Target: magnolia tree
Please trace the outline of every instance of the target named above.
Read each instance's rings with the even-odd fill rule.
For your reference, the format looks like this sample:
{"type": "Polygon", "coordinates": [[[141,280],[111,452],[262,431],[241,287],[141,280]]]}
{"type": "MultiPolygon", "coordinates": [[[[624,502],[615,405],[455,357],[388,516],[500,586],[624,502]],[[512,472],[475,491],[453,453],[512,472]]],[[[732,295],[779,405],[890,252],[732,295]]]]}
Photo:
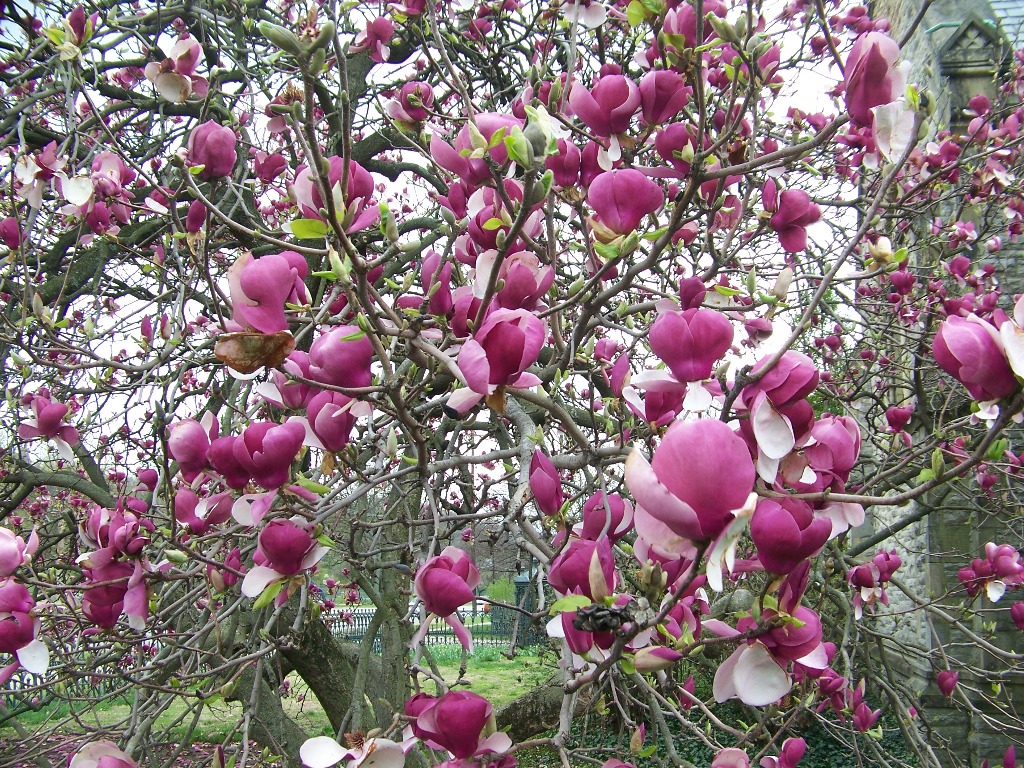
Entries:
{"type": "Polygon", "coordinates": [[[887,21],[835,3],[765,5],[704,0],[535,3],[92,2],[77,6],[7,0],[1,29],[0,212],[4,419],[0,465],[0,646],[3,738],[21,763],[78,767],[174,766],[213,707],[234,701],[240,718],[210,764],[514,766],[529,746],[567,765],[696,764],[681,747],[697,741],[714,768],[792,768],[814,754],[813,729],[868,764],[955,765],[922,702],[923,684],[892,665],[907,660],[964,712],[993,712],[1013,765],[1013,742],[1024,730],[1008,700],[1021,657],[995,643],[996,624],[1024,626],[1024,605],[1011,596],[1024,574],[1011,530],[1019,457],[1007,433],[1024,408],[1024,312],[1002,254],[1024,230],[1019,185],[1022,66],[1015,65],[997,98],[975,97],[964,134],[941,131],[887,21]],[[483,530],[502,532],[534,567],[529,601],[509,606],[544,628],[560,661],[552,681],[500,709],[439,671],[422,642],[431,620],[448,622],[469,656],[474,640],[458,614],[480,592],[481,576],[464,543],[483,530]],[[891,537],[954,504],[974,504],[988,520],[951,591],[927,595],[909,583],[926,553],[901,551],[891,537]],[[306,734],[281,701],[296,674],[325,711],[335,735],[306,734]],[[364,641],[348,644],[331,633],[361,592],[376,607],[364,641]],[[621,741],[581,753],[577,723],[595,708],[621,741]],[[895,642],[889,635],[901,620],[926,621],[935,642],[895,642]],[[86,716],[105,696],[130,702],[124,718],[86,716]],[[890,754],[883,728],[903,735],[902,756],[890,754]],[[984,668],[952,645],[984,648],[984,668]]]}

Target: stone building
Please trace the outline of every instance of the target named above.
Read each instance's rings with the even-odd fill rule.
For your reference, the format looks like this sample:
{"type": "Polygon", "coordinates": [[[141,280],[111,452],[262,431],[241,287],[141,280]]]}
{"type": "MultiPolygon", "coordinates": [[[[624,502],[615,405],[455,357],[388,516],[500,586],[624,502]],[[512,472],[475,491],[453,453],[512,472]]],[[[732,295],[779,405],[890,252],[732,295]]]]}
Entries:
{"type": "MultiPolygon", "coordinates": [[[[969,638],[943,621],[931,621],[919,610],[893,622],[891,630],[890,660],[900,669],[907,684],[917,691],[932,719],[921,725],[931,736],[942,764],[977,766],[986,758],[995,764],[1009,742],[1022,743],[1020,710],[1024,707],[1024,683],[969,638]],[[967,666],[984,672],[979,676],[961,673],[962,691],[977,691],[969,706],[953,704],[939,693],[934,683],[935,673],[948,665],[955,670],[967,666]]],[[[1014,50],[1024,45],[1024,0],[925,0],[922,20],[903,48],[903,59],[914,63],[910,80],[933,99],[935,109],[931,131],[947,128],[955,133],[965,130],[970,119],[963,112],[970,98],[979,94],[995,97],[1000,77],[1007,71],[1014,50]]],[[[913,592],[955,605],[963,594],[956,570],[982,554],[986,541],[1005,541],[1020,546],[1024,541],[1019,504],[1011,492],[991,498],[979,494],[974,498],[925,498],[921,503],[936,509],[886,543],[909,555],[900,574],[913,592]]],[[[986,635],[995,621],[995,642],[1005,650],[1023,646],[1020,633],[1006,617],[1008,605],[1017,597],[1009,593],[997,609],[983,597],[972,606],[978,610],[963,616],[964,628],[986,635]]],[[[890,19],[894,39],[901,40],[921,13],[921,0],[879,0],[871,4],[872,16],[890,19]]],[[[1019,248],[1005,251],[1000,263],[1004,293],[1024,293],[1024,259],[1019,248]]],[[[905,508],[898,510],[875,509],[871,523],[875,531],[908,514],[905,508]]],[[[1020,436],[1013,441],[1019,451],[1020,436]]]]}

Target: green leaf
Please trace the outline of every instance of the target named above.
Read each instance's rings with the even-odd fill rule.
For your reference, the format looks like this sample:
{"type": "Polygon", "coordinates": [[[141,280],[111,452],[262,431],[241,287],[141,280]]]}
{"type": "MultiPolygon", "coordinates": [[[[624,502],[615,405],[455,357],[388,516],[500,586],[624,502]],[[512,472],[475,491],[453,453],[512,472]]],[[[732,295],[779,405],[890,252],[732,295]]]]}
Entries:
{"type": "Polygon", "coordinates": [[[651,744],[646,748],[637,753],[637,756],[643,758],[649,757],[653,755],[657,749],[657,744],[651,744]]]}
{"type": "Polygon", "coordinates": [[[291,229],[293,236],[299,239],[314,239],[323,237],[327,234],[328,230],[327,224],[319,219],[298,219],[291,222],[291,229]]]}
{"type": "Polygon", "coordinates": [[[716,285],[713,290],[720,295],[727,297],[735,296],[741,294],[741,290],[721,285],[716,285]]]}
{"type": "Polygon", "coordinates": [[[284,581],[276,581],[267,586],[253,604],[253,609],[260,609],[271,604],[284,587],[284,581]]]}
{"type": "Polygon", "coordinates": [[[199,164],[201,165],[190,166],[188,170],[191,175],[198,175],[205,170],[205,164],[199,164]]]}
{"type": "Polygon", "coordinates": [[[507,225],[501,218],[493,217],[484,222],[482,228],[486,231],[495,231],[507,225]]]}
{"type": "Polygon", "coordinates": [[[316,539],[318,543],[322,546],[332,549],[335,547],[335,542],[325,533],[321,533],[316,539]]]}
{"type": "Polygon", "coordinates": [[[931,455],[931,470],[934,476],[937,476],[941,474],[944,468],[944,460],[941,448],[936,448],[931,455]]]}
{"type": "Polygon", "coordinates": [[[313,492],[319,495],[326,495],[330,490],[330,488],[324,485],[315,482],[299,474],[295,480],[296,484],[305,489],[313,492]]]}
{"type": "Polygon", "coordinates": [[[898,264],[904,261],[908,258],[909,253],[908,248],[904,247],[897,250],[893,255],[893,262],[898,264]]]}
{"type": "Polygon", "coordinates": [[[568,595],[557,600],[552,604],[549,610],[549,615],[555,615],[561,612],[575,612],[580,608],[585,607],[591,604],[591,599],[584,595],[577,595],[568,595]]]}
{"type": "Polygon", "coordinates": [[[352,333],[342,337],[341,341],[348,342],[357,341],[361,339],[366,335],[364,331],[359,330],[352,333]]]}
{"type": "Polygon", "coordinates": [[[503,126],[494,132],[487,146],[488,149],[492,149],[496,147],[504,141],[507,132],[507,128],[503,126]]]}
{"type": "Polygon", "coordinates": [[[1000,438],[991,444],[986,453],[986,459],[989,461],[998,461],[1009,448],[1009,440],[1005,438],[1000,438]]]}
{"type": "Polygon", "coordinates": [[[619,256],[619,249],[617,245],[613,243],[598,243],[600,242],[594,244],[594,249],[600,257],[606,261],[609,261],[619,256]]]}
{"type": "Polygon", "coordinates": [[[624,656],[620,659],[620,665],[624,673],[628,675],[635,674],[636,670],[632,657],[624,656]]]}
{"type": "Polygon", "coordinates": [[[59,46],[65,42],[65,32],[63,29],[56,27],[51,27],[44,30],[47,37],[55,46],[59,46]]]}
{"type": "Polygon", "coordinates": [[[628,23],[633,27],[639,26],[646,17],[646,10],[642,4],[636,0],[632,0],[627,7],[626,14],[628,23]]]}
{"type": "Polygon", "coordinates": [[[936,476],[934,472],[930,469],[922,469],[918,475],[915,479],[915,483],[920,484],[934,480],[936,476]]]}

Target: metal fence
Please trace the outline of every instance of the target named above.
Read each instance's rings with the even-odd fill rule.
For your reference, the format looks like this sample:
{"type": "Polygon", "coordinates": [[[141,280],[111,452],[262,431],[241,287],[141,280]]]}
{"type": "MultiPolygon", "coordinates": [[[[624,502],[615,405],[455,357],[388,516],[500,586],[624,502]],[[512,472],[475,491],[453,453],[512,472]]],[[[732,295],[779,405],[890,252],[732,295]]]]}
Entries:
{"type": "MultiPolygon", "coordinates": [[[[514,611],[500,607],[494,607],[485,613],[483,609],[460,611],[460,618],[471,634],[475,646],[509,647],[514,641],[517,647],[537,644],[537,632],[529,625],[528,618],[514,611]]],[[[375,608],[359,608],[331,620],[330,628],[336,638],[350,642],[359,642],[363,640],[374,616],[375,608]]],[[[428,645],[454,645],[459,643],[454,631],[443,619],[435,618],[431,623],[424,641],[428,645]]],[[[380,653],[380,639],[379,634],[374,640],[373,652],[380,653]]]]}

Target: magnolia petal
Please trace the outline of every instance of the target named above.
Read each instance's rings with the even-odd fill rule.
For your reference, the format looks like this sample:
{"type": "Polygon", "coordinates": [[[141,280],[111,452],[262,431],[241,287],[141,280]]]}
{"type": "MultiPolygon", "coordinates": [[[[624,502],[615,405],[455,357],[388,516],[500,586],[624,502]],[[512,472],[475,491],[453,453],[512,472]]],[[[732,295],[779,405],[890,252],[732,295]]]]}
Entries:
{"type": "Polygon", "coordinates": [[[626,484],[638,505],[643,507],[649,514],[667,525],[673,532],[695,541],[705,539],[696,513],[690,506],[674,495],[659,481],[650,464],[635,447],[627,459],[625,473],[626,484]]]}
{"type": "Polygon", "coordinates": [[[52,440],[54,446],[61,457],[67,461],[71,462],[75,460],[75,456],[71,447],[66,441],[58,437],[54,437],[52,440]]]}
{"type": "Polygon", "coordinates": [[[405,762],[405,751],[402,745],[386,739],[370,739],[363,748],[363,757],[349,764],[353,768],[402,768],[405,762]]]}
{"type": "Polygon", "coordinates": [[[154,86],[161,97],[172,103],[184,103],[192,92],[192,84],[190,79],[175,72],[164,72],[157,76],[154,82],[154,86]]]}
{"type": "Polygon", "coordinates": [[[827,651],[823,643],[819,643],[817,647],[809,653],[795,662],[802,666],[817,670],[823,670],[829,666],[829,663],[827,651]]]}
{"type": "Polygon", "coordinates": [[[62,181],[61,186],[62,193],[67,201],[71,204],[77,206],[85,205],[93,197],[93,185],[91,179],[87,177],[77,177],[62,181]]]}
{"type": "Polygon", "coordinates": [[[879,152],[889,161],[898,160],[905,153],[916,137],[915,132],[915,112],[907,107],[905,101],[901,100],[873,108],[874,119],[873,132],[879,152]]]}
{"type": "Polygon", "coordinates": [[[454,411],[461,416],[474,407],[484,398],[483,394],[475,392],[467,387],[458,389],[453,392],[446,403],[446,407],[454,411]]]}
{"type": "Polygon", "coordinates": [[[759,452],[757,457],[756,466],[758,476],[766,483],[770,486],[774,484],[779,470],[780,460],[771,458],[762,452],[759,452]]]}
{"type": "Polygon", "coordinates": [[[736,663],[734,673],[734,683],[738,698],[747,705],[758,707],[771,704],[788,694],[792,687],[792,680],[783,668],[777,663],[764,645],[758,642],[745,648],[736,663]]]}
{"type": "Polygon", "coordinates": [[[700,384],[697,384],[688,388],[683,401],[683,408],[688,411],[693,412],[701,412],[706,410],[713,404],[713,397],[710,391],[700,384]]]}
{"type": "Polygon", "coordinates": [[[40,675],[45,674],[48,669],[50,658],[48,647],[40,640],[37,638],[16,651],[16,655],[21,664],[28,672],[40,675]]]}
{"type": "Polygon", "coordinates": [[[335,739],[325,736],[319,736],[306,740],[300,748],[300,757],[303,763],[310,768],[327,768],[351,756],[350,752],[344,749],[335,739]]]}
{"type": "Polygon", "coordinates": [[[541,379],[535,374],[528,372],[524,372],[511,382],[510,381],[510,386],[519,389],[529,389],[541,385],[542,383],[541,379]]]}
{"type": "Polygon", "coordinates": [[[1024,332],[1012,322],[1006,321],[999,327],[1000,335],[1010,367],[1018,377],[1024,377],[1024,332]]]}
{"type": "Polygon", "coordinates": [[[1005,593],[1006,589],[1005,583],[999,580],[992,580],[986,586],[986,593],[990,601],[994,603],[999,601],[1005,593]]]}
{"type": "Polygon", "coordinates": [[[508,734],[502,731],[497,731],[479,742],[477,754],[485,754],[492,753],[499,754],[504,753],[511,749],[514,744],[508,734]]]}
{"type": "Polygon", "coordinates": [[[468,629],[461,621],[456,614],[445,617],[445,622],[452,628],[455,635],[461,644],[469,653],[473,653],[474,648],[472,635],[468,629]]]}
{"type": "Polygon", "coordinates": [[[753,431],[759,450],[772,459],[782,459],[792,451],[795,445],[795,438],[792,425],[788,420],[773,408],[767,398],[763,394],[758,397],[751,414],[751,423],[753,431]]]}
{"type": "Polygon", "coordinates": [[[741,645],[718,667],[713,683],[713,694],[717,702],[721,703],[738,696],[734,679],[735,668],[740,657],[747,648],[741,645]]]}
{"type": "Polygon", "coordinates": [[[243,595],[250,598],[255,598],[259,596],[268,585],[282,578],[282,575],[276,571],[268,567],[260,565],[254,565],[246,574],[243,580],[241,590],[243,595]]]}

